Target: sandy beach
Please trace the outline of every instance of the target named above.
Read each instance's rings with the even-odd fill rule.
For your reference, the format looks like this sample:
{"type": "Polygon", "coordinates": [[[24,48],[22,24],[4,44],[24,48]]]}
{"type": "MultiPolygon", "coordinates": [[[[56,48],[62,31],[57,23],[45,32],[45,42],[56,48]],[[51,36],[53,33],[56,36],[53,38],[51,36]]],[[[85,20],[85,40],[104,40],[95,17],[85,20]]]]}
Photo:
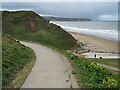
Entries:
{"type": "Polygon", "coordinates": [[[116,53],[120,52],[118,49],[120,49],[118,47],[118,43],[119,42],[110,40],[102,38],[101,38],[94,36],[90,35],[82,34],[77,33],[69,32],[72,36],[78,40],[78,41],[83,43],[83,47],[88,50],[98,52],[111,52],[116,53]]]}

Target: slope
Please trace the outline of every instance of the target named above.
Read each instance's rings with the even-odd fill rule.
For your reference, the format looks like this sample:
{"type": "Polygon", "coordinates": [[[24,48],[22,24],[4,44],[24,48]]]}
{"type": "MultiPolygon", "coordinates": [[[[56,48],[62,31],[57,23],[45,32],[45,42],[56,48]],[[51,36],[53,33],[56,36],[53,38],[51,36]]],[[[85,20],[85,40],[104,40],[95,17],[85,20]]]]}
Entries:
{"type": "Polygon", "coordinates": [[[3,23],[2,24],[3,28],[3,32],[9,34],[18,39],[25,40],[33,41],[42,43],[43,44],[49,45],[62,49],[69,49],[78,47],[80,45],[78,45],[76,40],[71,36],[73,35],[71,35],[62,29],[62,28],[51,23],[49,23],[49,21],[44,19],[44,18],[40,16],[34,12],[30,11],[15,11],[11,12],[7,11],[3,11],[2,14],[2,19],[3,23]]]}
{"type": "MultiPolygon", "coordinates": [[[[25,46],[21,44],[10,36],[5,34],[3,34],[2,39],[2,82],[3,88],[6,84],[7,85],[17,77],[15,76],[19,73],[18,72],[22,70],[26,64],[31,62],[31,61],[35,59],[35,55],[33,51],[34,50],[32,50],[28,47],[25,46]]],[[[18,83],[17,81],[16,85],[18,83]]],[[[23,72],[22,74],[24,74],[23,72]]],[[[27,71],[26,72],[27,74],[27,71]]]]}

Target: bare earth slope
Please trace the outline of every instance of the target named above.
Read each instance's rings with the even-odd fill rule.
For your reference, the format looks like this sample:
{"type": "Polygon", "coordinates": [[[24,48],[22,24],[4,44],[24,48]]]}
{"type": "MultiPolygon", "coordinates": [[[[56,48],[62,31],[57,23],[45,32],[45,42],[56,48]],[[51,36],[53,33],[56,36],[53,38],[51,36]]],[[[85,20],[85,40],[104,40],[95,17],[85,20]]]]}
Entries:
{"type": "Polygon", "coordinates": [[[30,74],[24,83],[22,87],[23,88],[70,88],[70,87],[74,88],[78,88],[78,86],[76,80],[72,74],[71,73],[72,69],[70,64],[66,57],[60,54],[53,50],[48,48],[41,45],[31,43],[27,43],[23,42],[21,43],[23,44],[30,47],[35,51],[36,57],[36,61],[35,65],[32,70],[30,74]]]}

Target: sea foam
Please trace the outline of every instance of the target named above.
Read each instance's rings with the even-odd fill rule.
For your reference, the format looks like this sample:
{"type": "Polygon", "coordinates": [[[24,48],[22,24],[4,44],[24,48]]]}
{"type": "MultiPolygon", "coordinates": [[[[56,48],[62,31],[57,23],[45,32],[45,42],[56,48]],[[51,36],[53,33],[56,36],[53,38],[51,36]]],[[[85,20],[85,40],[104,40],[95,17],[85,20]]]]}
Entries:
{"type": "Polygon", "coordinates": [[[60,25],[60,24],[53,22],[49,22],[55,24],[59,26],[65,30],[69,32],[73,32],[83,34],[93,35],[98,37],[105,38],[117,41],[119,40],[120,42],[120,38],[118,38],[118,34],[120,31],[114,30],[98,29],[94,29],[82,28],[74,27],[70,26],[72,27],[68,26],[60,25]]]}

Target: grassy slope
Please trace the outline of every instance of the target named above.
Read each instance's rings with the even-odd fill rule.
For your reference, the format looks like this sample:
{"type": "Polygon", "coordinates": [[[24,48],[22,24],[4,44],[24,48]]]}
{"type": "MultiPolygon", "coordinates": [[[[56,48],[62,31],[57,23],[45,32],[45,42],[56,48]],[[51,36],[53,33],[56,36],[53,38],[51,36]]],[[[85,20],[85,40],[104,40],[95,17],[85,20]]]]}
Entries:
{"type": "Polygon", "coordinates": [[[74,55],[69,53],[65,53],[66,56],[68,57],[72,64],[73,70],[73,72],[71,73],[76,74],[78,82],[82,87],[89,88],[111,88],[117,90],[114,88],[120,88],[120,83],[119,76],[114,74],[114,73],[100,66],[95,63],[91,62],[87,59],[83,58],[78,58],[78,57],[74,55]]]}
{"type": "Polygon", "coordinates": [[[16,41],[12,38],[11,37],[11,36],[4,34],[3,33],[2,42],[2,67],[3,71],[2,74],[2,82],[3,86],[8,84],[13,80],[14,80],[18,72],[22,70],[24,68],[25,64],[31,62],[35,56],[33,52],[30,48],[23,45],[16,41]]]}
{"type": "Polygon", "coordinates": [[[78,45],[76,41],[70,34],[65,31],[60,27],[53,24],[50,24],[49,21],[46,20],[35,13],[31,11],[24,11],[10,12],[4,11],[2,14],[2,18],[3,32],[9,34],[18,39],[22,40],[26,40],[39,42],[43,44],[49,45],[62,49],[69,49],[78,47],[78,45]]]}

